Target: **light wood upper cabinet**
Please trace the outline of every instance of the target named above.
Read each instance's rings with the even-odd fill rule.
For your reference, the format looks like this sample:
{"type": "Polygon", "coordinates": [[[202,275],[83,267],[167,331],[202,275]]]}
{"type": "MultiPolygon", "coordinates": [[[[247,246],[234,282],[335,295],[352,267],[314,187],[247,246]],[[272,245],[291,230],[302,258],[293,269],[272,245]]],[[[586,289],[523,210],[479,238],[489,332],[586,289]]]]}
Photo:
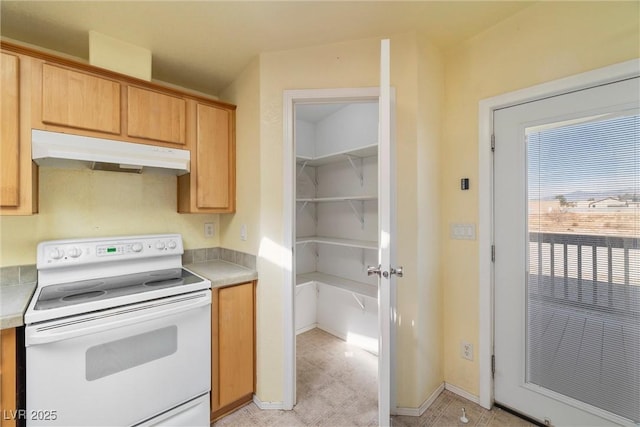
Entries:
{"type": "Polygon", "coordinates": [[[251,400],[255,383],[255,281],[242,284],[213,289],[212,302],[212,387],[211,402],[212,420],[251,400]]]}
{"type": "Polygon", "coordinates": [[[191,151],[191,173],[178,178],[178,204],[179,212],[186,213],[231,213],[235,211],[235,109],[230,107],[223,107],[201,103],[195,103],[195,125],[196,129],[195,144],[191,151]]]}
{"type": "Polygon", "coordinates": [[[128,136],[179,144],[186,144],[186,103],[185,99],[133,86],[128,86],[127,131],[128,136]]]}
{"type": "Polygon", "coordinates": [[[234,180],[235,172],[233,167],[235,154],[233,144],[231,144],[230,111],[198,103],[197,108],[197,207],[203,208],[226,209],[230,208],[232,195],[230,189],[234,180]]]}
{"type": "Polygon", "coordinates": [[[5,50],[4,45],[0,57],[1,74],[0,82],[0,215],[30,215],[38,211],[37,194],[37,175],[38,169],[31,160],[31,73],[32,69],[31,58],[17,53],[5,50]]]}
{"type": "Polygon", "coordinates": [[[120,111],[120,83],[115,81],[45,63],[42,67],[42,122],[45,123],[114,134],[119,134],[121,130],[120,111]]]}
{"type": "Polygon", "coordinates": [[[17,207],[20,201],[19,162],[20,149],[19,126],[19,58],[14,55],[2,53],[0,58],[1,70],[0,90],[1,100],[0,117],[1,121],[0,132],[0,161],[2,166],[0,170],[0,206],[7,207],[17,207]]]}
{"type": "Polygon", "coordinates": [[[182,213],[231,213],[235,211],[235,106],[192,93],[163,86],[0,40],[2,49],[1,104],[1,136],[0,215],[29,215],[38,211],[38,167],[31,161],[31,131],[35,129],[188,150],[191,156],[190,173],[178,177],[178,211],[182,213]]]}

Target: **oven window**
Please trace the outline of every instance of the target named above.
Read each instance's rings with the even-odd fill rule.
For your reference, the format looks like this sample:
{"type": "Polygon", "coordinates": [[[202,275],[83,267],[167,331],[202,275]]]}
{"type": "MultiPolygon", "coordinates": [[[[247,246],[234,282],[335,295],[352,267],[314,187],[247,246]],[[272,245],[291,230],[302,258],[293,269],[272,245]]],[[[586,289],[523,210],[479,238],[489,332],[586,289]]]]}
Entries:
{"type": "Polygon", "coordinates": [[[177,327],[175,325],[91,347],[86,352],[86,381],[92,381],[171,355],[177,351],[177,327]]]}

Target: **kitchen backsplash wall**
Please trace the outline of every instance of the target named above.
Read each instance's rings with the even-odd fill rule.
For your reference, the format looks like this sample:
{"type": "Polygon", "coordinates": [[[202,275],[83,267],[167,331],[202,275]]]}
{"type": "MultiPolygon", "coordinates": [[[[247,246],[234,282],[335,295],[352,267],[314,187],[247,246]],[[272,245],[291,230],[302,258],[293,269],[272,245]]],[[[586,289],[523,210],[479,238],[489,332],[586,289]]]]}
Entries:
{"type": "Polygon", "coordinates": [[[177,214],[177,180],[175,176],[156,174],[133,174],[85,170],[44,168],[40,169],[40,213],[32,216],[0,216],[0,266],[33,265],[36,260],[36,246],[41,241],[58,239],[166,233],[178,233],[182,235],[185,249],[220,246],[220,216],[216,214],[177,214]],[[215,223],[215,233],[213,238],[204,238],[204,223],[215,223]]]}
{"type": "Polygon", "coordinates": [[[229,262],[255,270],[256,268],[256,257],[257,256],[230,249],[215,247],[210,248],[205,248],[189,250],[185,250],[182,259],[183,265],[194,263],[198,263],[216,260],[221,260],[229,262]]]}
{"type": "Polygon", "coordinates": [[[29,265],[25,265],[5,267],[0,267],[0,286],[9,285],[35,283],[37,280],[37,272],[35,263],[29,265]]]}
{"type": "MultiPolygon", "coordinates": [[[[183,265],[194,263],[205,262],[215,260],[221,260],[233,263],[254,270],[256,269],[256,256],[229,249],[217,247],[209,247],[211,248],[185,249],[182,259],[183,265]]],[[[0,286],[33,283],[37,281],[37,271],[35,263],[27,265],[22,265],[6,266],[0,267],[0,286]]]]}

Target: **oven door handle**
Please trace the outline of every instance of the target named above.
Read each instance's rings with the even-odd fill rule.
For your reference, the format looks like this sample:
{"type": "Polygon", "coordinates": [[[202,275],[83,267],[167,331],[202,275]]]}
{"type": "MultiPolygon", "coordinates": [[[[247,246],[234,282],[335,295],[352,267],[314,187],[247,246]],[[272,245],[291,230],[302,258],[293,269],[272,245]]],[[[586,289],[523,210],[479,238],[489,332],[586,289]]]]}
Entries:
{"type": "Polygon", "coordinates": [[[139,324],[143,322],[165,317],[211,304],[211,291],[206,291],[174,298],[169,301],[165,299],[132,306],[98,312],[92,315],[85,315],[80,318],[30,325],[25,328],[25,346],[40,345],[65,340],[118,328],[139,324]]]}

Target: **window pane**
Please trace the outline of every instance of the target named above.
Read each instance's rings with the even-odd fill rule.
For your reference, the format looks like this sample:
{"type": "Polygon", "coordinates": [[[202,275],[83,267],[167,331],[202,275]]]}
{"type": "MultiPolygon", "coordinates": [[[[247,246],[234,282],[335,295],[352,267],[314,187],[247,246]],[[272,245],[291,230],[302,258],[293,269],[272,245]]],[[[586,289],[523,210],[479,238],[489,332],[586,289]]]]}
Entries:
{"type": "Polygon", "coordinates": [[[527,381],[611,412],[636,422],[640,421],[640,116],[634,112],[588,118],[527,129],[529,265],[527,292],[527,381]]]}

